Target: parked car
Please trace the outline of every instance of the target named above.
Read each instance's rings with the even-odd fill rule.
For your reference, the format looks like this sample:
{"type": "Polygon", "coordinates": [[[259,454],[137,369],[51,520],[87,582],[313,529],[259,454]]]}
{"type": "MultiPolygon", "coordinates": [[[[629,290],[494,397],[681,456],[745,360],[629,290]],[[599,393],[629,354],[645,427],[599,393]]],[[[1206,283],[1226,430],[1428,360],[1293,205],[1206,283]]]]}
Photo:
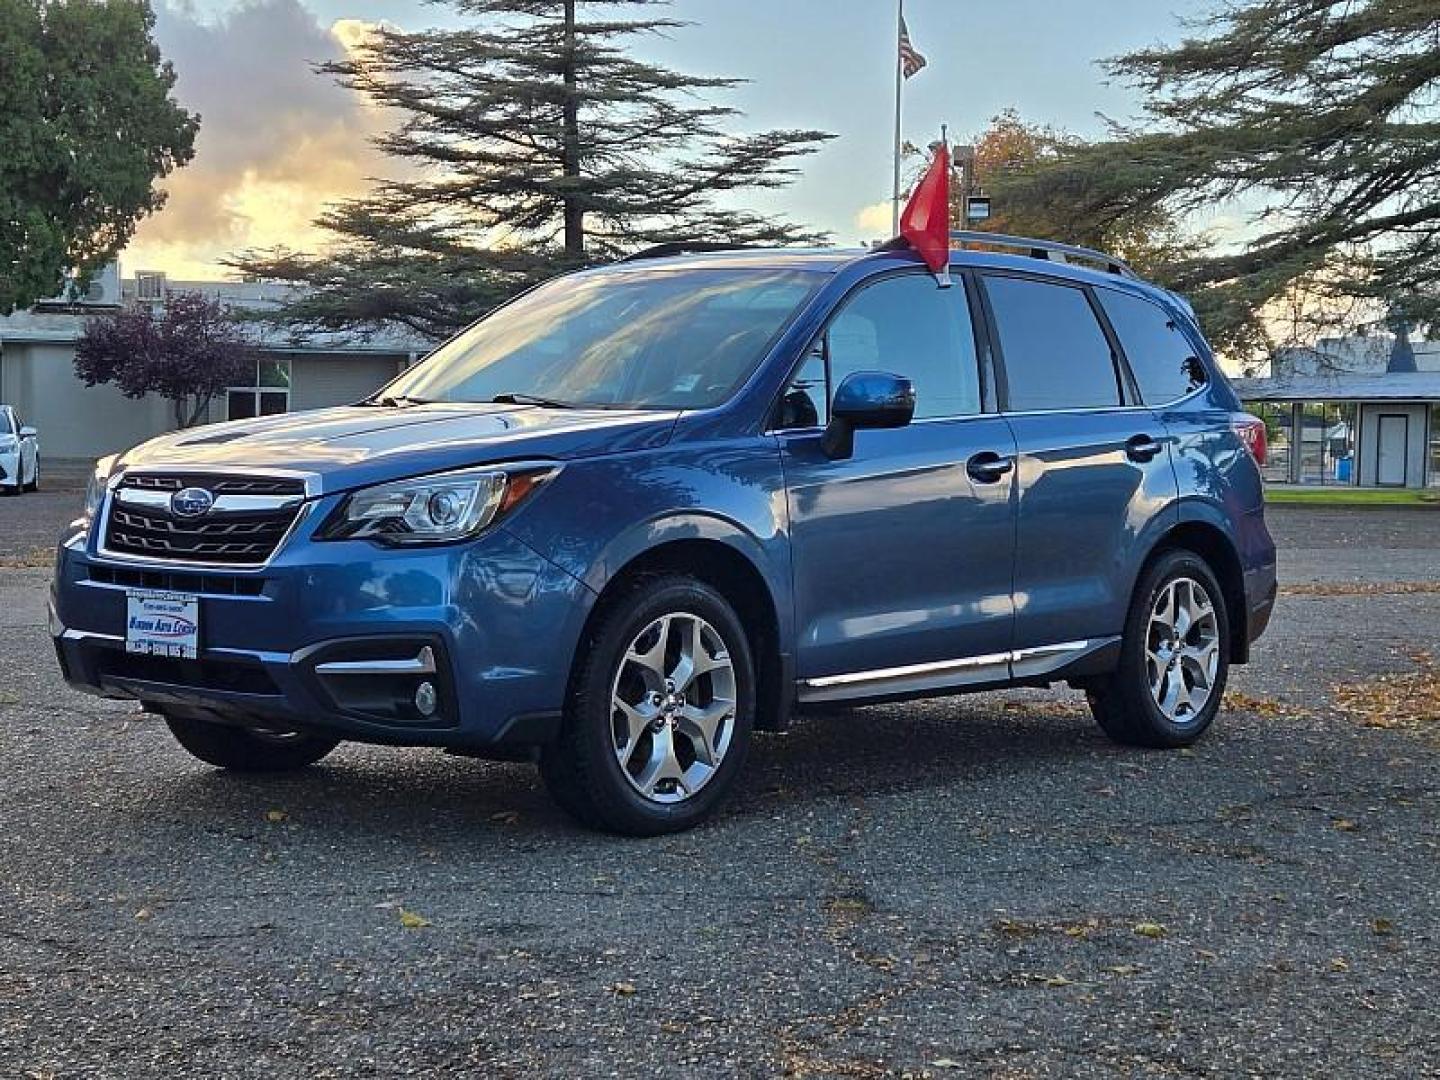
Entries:
{"type": "Polygon", "coordinates": [[[200,760],[234,770],[296,769],[320,760],[342,740],[442,748],[478,757],[535,760],[556,801],[584,823],[637,835],[677,830],[701,821],[734,785],[755,730],[784,730],[795,711],[1060,681],[1084,689],[1099,725],[1118,742],[1158,748],[1191,745],[1215,720],[1231,663],[1245,663],[1275,601],[1275,550],[1265,523],[1260,472],[1264,427],[1243,411],[1183,302],[1098,252],[985,236],[985,252],[957,236],[951,288],[941,287],[911,251],[659,250],[548,282],[481,319],[372,398],[350,407],[226,423],[164,436],[98,465],[81,522],[59,549],[51,626],[65,678],[80,690],[141,701],[200,760]]]}
{"type": "Polygon", "coordinates": [[[39,485],[39,443],[37,430],[23,423],[17,410],[12,406],[0,404],[0,494],[14,495],[37,490],[39,485]]]}

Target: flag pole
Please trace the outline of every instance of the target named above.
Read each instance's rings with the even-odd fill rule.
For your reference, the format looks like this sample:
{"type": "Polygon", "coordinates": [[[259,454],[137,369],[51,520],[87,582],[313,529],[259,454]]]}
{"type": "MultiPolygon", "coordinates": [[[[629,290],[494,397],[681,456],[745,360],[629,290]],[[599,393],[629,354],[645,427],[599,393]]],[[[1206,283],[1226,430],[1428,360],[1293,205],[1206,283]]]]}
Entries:
{"type": "Polygon", "coordinates": [[[900,42],[903,25],[903,0],[897,0],[897,16],[895,46],[893,57],[895,72],[895,107],[892,212],[892,236],[899,236],[899,226],[901,191],[902,106],[902,93],[903,79],[900,58],[900,42]]]}

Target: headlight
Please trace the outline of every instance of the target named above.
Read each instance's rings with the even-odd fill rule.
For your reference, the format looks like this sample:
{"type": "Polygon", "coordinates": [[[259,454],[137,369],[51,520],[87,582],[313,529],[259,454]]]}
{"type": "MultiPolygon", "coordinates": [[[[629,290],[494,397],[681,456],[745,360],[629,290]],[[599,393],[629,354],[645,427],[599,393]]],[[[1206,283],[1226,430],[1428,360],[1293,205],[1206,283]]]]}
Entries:
{"type": "Polygon", "coordinates": [[[315,534],[319,540],[366,539],[393,545],[444,543],[469,538],[501,519],[558,472],[556,464],[509,466],[444,473],[380,485],[355,492],[342,503],[315,534]]]}
{"type": "Polygon", "coordinates": [[[107,484],[119,455],[110,455],[98,460],[87,483],[81,515],[71,523],[62,538],[62,543],[72,547],[84,540],[99,513],[105,495],[107,484]]]}

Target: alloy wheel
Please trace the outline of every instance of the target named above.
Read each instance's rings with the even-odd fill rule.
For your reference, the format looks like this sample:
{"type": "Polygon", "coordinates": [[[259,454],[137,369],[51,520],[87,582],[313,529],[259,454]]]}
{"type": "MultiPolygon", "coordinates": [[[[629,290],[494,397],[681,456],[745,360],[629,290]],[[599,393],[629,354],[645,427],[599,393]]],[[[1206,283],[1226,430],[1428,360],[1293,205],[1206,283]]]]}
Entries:
{"type": "Polygon", "coordinates": [[[612,684],[611,701],[612,746],[620,769],[636,792],[649,801],[665,804],[683,802],[698,793],[715,776],[731,744],[736,708],[736,675],[727,644],[715,628],[697,615],[673,612],[654,620],[636,635],[622,657],[612,684]]]}
{"type": "Polygon", "coordinates": [[[1162,713],[1176,725],[1195,721],[1209,701],[1213,691],[1220,661],[1220,639],[1218,619],[1214,604],[1204,586],[1190,577],[1180,576],[1168,580],[1159,591],[1152,606],[1146,641],[1146,662],[1152,698],[1162,713]]]}

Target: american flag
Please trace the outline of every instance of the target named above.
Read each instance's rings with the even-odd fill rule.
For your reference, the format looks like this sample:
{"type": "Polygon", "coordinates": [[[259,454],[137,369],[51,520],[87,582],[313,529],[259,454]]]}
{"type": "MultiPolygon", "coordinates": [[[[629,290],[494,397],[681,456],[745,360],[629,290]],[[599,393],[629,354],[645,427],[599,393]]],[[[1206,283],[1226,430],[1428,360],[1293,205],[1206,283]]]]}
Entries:
{"type": "Polygon", "coordinates": [[[910,39],[903,16],[901,16],[899,27],[899,61],[904,77],[908,79],[914,76],[927,65],[927,59],[915,49],[910,39]]]}

